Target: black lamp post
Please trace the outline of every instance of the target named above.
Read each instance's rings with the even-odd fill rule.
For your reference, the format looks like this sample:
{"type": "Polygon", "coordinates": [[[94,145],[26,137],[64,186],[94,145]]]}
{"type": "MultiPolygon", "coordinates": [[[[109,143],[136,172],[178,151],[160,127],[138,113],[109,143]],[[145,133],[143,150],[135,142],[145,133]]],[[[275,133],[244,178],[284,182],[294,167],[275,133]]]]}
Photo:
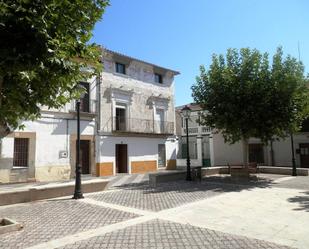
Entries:
{"type": "MultiPolygon", "coordinates": [[[[76,168],[75,185],[75,189],[73,199],[80,199],[84,198],[82,191],[81,182],[81,174],[80,155],[80,106],[81,102],[79,98],[76,102],[77,116],[77,146],[76,150],[77,155],[76,160],[76,168]]],[[[82,95],[81,98],[83,97],[82,95]]]]}
{"type": "Polygon", "coordinates": [[[295,158],[294,147],[293,134],[291,131],[290,136],[291,142],[292,158],[292,176],[297,176],[296,163],[295,158]]]}
{"type": "Polygon", "coordinates": [[[186,125],[186,132],[187,154],[187,171],[186,180],[188,181],[192,181],[191,174],[190,162],[189,147],[189,143],[188,126],[188,119],[190,118],[191,110],[188,106],[185,106],[181,111],[182,115],[185,119],[186,125]]]}

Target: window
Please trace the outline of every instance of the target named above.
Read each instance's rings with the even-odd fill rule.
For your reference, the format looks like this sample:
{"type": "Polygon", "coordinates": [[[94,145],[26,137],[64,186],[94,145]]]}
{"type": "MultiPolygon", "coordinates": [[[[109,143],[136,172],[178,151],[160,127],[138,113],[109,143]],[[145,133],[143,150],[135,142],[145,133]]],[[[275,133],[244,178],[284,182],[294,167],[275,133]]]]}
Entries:
{"type": "Polygon", "coordinates": [[[117,73],[126,74],[125,69],[125,65],[120,63],[117,63],[116,61],[116,71],[117,73]]]}
{"type": "Polygon", "coordinates": [[[14,151],[13,162],[13,166],[23,167],[27,167],[28,165],[28,161],[29,143],[29,138],[15,138],[14,141],[14,151]]]}
{"type": "Polygon", "coordinates": [[[126,106],[122,104],[117,104],[116,108],[115,125],[116,131],[126,131],[126,106]]]}
{"type": "Polygon", "coordinates": [[[162,75],[158,74],[155,74],[155,82],[158,83],[162,84],[163,83],[162,79],[162,75]]]}
{"type": "Polygon", "coordinates": [[[85,82],[80,82],[79,84],[86,89],[86,90],[83,96],[80,100],[80,111],[83,112],[89,112],[90,110],[89,105],[90,107],[89,102],[90,102],[89,95],[90,97],[89,92],[89,83],[85,82]]]}

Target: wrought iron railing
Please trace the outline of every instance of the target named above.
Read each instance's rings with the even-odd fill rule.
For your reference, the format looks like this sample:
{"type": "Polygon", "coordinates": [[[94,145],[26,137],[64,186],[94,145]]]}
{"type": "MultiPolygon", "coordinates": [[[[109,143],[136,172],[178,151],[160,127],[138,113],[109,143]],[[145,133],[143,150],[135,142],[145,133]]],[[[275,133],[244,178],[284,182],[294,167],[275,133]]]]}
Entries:
{"type": "Polygon", "coordinates": [[[173,134],[174,132],[174,122],[168,122],[158,121],[146,119],[127,118],[120,116],[113,118],[112,130],[115,132],[123,132],[142,133],[163,134],[173,134]]]}
{"type": "MultiPolygon", "coordinates": [[[[82,97],[81,101],[80,110],[82,113],[88,113],[95,114],[96,112],[96,107],[97,101],[92,99],[88,99],[84,98],[84,100],[82,97]]],[[[69,111],[73,111],[74,113],[76,110],[76,100],[72,101],[70,106],[69,111]]]]}

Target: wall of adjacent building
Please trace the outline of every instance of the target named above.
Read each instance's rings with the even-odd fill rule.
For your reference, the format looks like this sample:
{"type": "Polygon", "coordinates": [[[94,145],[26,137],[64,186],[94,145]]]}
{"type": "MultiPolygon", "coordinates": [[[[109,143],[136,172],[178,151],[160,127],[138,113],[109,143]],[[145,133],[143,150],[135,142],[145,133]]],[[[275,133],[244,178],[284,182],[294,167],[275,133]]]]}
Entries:
{"type": "MultiPolygon", "coordinates": [[[[243,150],[242,145],[240,142],[230,145],[232,144],[225,143],[222,134],[218,133],[213,135],[213,155],[214,165],[218,166],[220,165],[235,164],[243,162],[243,150]]],[[[292,160],[291,141],[289,136],[285,139],[281,139],[273,142],[274,160],[276,166],[292,166],[292,160]]],[[[296,153],[300,143],[309,143],[309,139],[308,134],[304,133],[299,133],[294,135],[294,150],[296,161],[296,165],[300,167],[300,155],[296,153]]],[[[264,145],[263,149],[264,155],[264,165],[271,165],[271,158],[270,145],[264,145]]],[[[262,143],[259,139],[250,138],[248,143],[262,143]]]]}
{"type": "Polygon", "coordinates": [[[143,173],[151,171],[157,170],[158,166],[158,144],[165,144],[166,152],[166,167],[169,164],[173,164],[175,167],[176,159],[176,155],[177,141],[173,139],[169,140],[165,138],[145,137],[132,137],[102,136],[97,137],[97,163],[97,167],[101,167],[102,171],[102,175],[109,175],[116,174],[116,144],[127,144],[128,164],[128,173],[143,173]]]}
{"type": "MultiPolygon", "coordinates": [[[[0,182],[9,182],[11,177],[11,181],[24,181],[28,179],[35,179],[38,181],[45,181],[65,179],[69,179],[72,174],[74,174],[74,167],[72,173],[71,157],[71,137],[76,134],[76,120],[72,119],[55,118],[47,117],[32,122],[28,121],[24,122],[25,128],[22,130],[18,130],[3,139],[2,144],[2,153],[0,161],[1,166],[0,173],[0,182]],[[28,168],[13,168],[14,142],[14,137],[22,137],[30,139],[29,150],[29,164],[28,168]],[[67,152],[67,157],[62,157],[60,156],[60,152],[67,152]]],[[[93,137],[95,125],[94,121],[81,121],[81,135],[92,135],[93,137]]]]}

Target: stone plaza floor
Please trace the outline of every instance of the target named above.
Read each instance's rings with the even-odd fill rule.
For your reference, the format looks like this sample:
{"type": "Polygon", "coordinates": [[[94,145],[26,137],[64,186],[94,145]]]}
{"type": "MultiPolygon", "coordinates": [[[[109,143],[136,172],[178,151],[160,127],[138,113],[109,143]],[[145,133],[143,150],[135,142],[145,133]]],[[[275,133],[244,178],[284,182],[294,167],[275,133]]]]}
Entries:
{"type": "Polygon", "coordinates": [[[23,224],[24,228],[20,231],[0,235],[0,248],[66,248],[164,248],[212,248],[231,249],[241,248],[245,249],[262,248],[309,248],[308,228],[309,224],[309,177],[295,177],[261,174],[258,179],[248,182],[234,182],[228,177],[214,176],[204,178],[202,183],[181,181],[160,184],[157,188],[150,188],[146,181],[120,185],[109,190],[85,195],[85,199],[79,200],[73,200],[69,197],[0,207],[0,217],[7,217],[23,224]]]}

